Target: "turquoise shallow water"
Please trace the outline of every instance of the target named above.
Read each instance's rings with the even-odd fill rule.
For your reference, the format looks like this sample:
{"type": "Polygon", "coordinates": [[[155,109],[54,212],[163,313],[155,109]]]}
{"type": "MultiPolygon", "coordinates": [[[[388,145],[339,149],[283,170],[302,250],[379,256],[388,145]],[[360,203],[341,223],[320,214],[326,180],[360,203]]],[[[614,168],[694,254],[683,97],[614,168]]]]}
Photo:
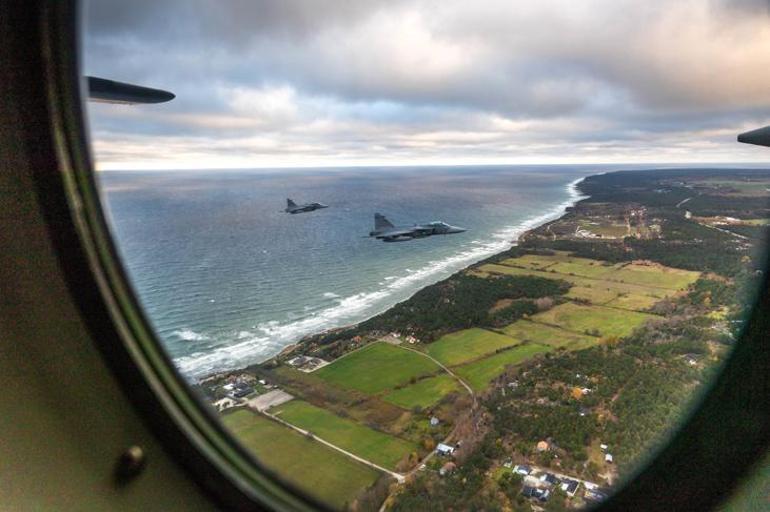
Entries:
{"type": "Polygon", "coordinates": [[[573,184],[582,177],[609,169],[596,166],[496,166],[492,167],[414,167],[220,171],[104,172],[100,174],[105,198],[119,246],[138,294],[166,349],[184,374],[192,378],[265,360],[307,334],[364,320],[411,296],[416,291],[472,263],[507,248],[525,230],[557,216],[578,197],[573,184]],[[467,233],[389,244],[368,238],[375,212],[382,212],[398,225],[440,220],[467,228],[467,233]],[[330,205],[328,209],[297,215],[283,214],[286,196],[298,201],[317,201],[330,205]]]}

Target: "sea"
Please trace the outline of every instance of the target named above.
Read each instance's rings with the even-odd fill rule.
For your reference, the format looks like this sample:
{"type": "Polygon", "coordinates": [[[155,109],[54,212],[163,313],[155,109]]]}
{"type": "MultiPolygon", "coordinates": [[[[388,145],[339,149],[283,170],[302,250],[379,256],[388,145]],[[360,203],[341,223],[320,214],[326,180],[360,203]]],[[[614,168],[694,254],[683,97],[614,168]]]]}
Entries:
{"type": "Polygon", "coordinates": [[[364,167],[187,171],[104,171],[99,173],[103,202],[123,261],[148,318],[176,366],[190,380],[264,361],[307,335],[363,321],[412,296],[417,290],[443,279],[473,263],[509,248],[524,231],[558,217],[581,196],[575,185],[583,177],[614,169],[606,166],[546,166],[364,167]],[[388,244],[369,237],[375,211],[383,214],[397,226],[439,220],[468,229],[465,233],[388,244]],[[287,197],[300,202],[322,202],[330,208],[294,215],[284,213],[287,197]]]}

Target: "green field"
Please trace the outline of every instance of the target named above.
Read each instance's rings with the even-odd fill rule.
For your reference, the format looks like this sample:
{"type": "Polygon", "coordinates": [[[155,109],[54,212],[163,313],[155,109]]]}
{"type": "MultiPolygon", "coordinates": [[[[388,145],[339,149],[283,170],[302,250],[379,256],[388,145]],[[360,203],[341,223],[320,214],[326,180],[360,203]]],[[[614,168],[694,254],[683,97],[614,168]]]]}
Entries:
{"type": "Polygon", "coordinates": [[[633,311],[621,310],[594,305],[588,306],[571,303],[565,303],[533,316],[531,320],[557,326],[577,333],[598,332],[598,336],[625,336],[629,334],[637,327],[655,316],[633,311]]]}
{"type": "MultiPolygon", "coordinates": [[[[599,286],[572,286],[565,297],[572,299],[580,299],[589,301],[594,304],[604,304],[611,301],[619,296],[619,292],[618,291],[599,286]]],[[[651,299],[656,301],[660,299],[651,299]]]]}
{"type": "Polygon", "coordinates": [[[661,288],[672,290],[680,290],[685,288],[698,279],[700,272],[691,271],[676,269],[659,265],[650,266],[635,264],[620,265],[610,274],[603,278],[616,281],[661,288]]]}
{"type": "Polygon", "coordinates": [[[416,406],[424,408],[431,406],[440,400],[449,393],[458,390],[459,386],[456,380],[451,376],[447,374],[420,380],[416,383],[400,389],[393,391],[382,398],[384,400],[400,407],[410,410],[416,406]]]}
{"type": "Polygon", "coordinates": [[[506,265],[511,265],[536,270],[542,270],[560,261],[560,257],[566,257],[567,253],[557,253],[552,257],[545,257],[538,255],[534,255],[526,254],[517,258],[510,258],[502,261],[501,264],[506,265]]]}
{"type": "Polygon", "coordinates": [[[597,337],[580,334],[540,323],[524,320],[520,320],[509,325],[503,329],[505,333],[522,340],[537,344],[546,345],[556,348],[563,347],[569,350],[579,350],[596,344],[598,342],[597,337]]]}
{"type": "Polygon", "coordinates": [[[638,311],[646,310],[660,300],[676,293],[678,289],[683,289],[698,278],[699,273],[662,267],[650,267],[635,265],[605,267],[606,273],[602,274],[602,279],[550,272],[560,264],[555,264],[546,271],[531,270],[504,265],[487,264],[479,267],[484,273],[513,275],[533,275],[553,279],[564,279],[574,285],[565,296],[568,298],[585,300],[597,305],[605,305],[638,311]],[[647,281],[648,285],[639,283],[647,281]]]}
{"type": "MultiPolygon", "coordinates": [[[[699,272],[676,269],[659,265],[645,265],[630,263],[621,263],[613,265],[607,265],[604,261],[569,256],[564,253],[557,253],[553,255],[526,255],[521,257],[508,259],[501,262],[503,266],[518,267],[533,270],[545,269],[546,272],[610,281],[675,290],[684,289],[698,278],[699,272]]],[[[486,270],[482,265],[481,270],[486,270]]]]}
{"type": "Polygon", "coordinates": [[[440,367],[425,357],[411,351],[380,342],[375,342],[357,351],[351,353],[338,359],[331,364],[318,370],[314,374],[330,383],[345,387],[355,389],[370,394],[377,394],[405,383],[414,378],[439,371],[440,367]]]}
{"type": "Polygon", "coordinates": [[[533,357],[533,356],[550,351],[552,347],[534,344],[527,344],[518,346],[483,359],[461,366],[455,368],[454,371],[464,379],[475,391],[480,392],[487,388],[490,382],[504,371],[507,366],[518,364],[533,357]]]}
{"type": "Polygon", "coordinates": [[[625,295],[620,295],[616,298],[603,304],[612,307],[632,310],[637,311],[643,311],[648,309],[660,300],[659,298],[635,294],[629,294],[625,295]]]}
{"type": "Polygon", "coordinates": [[[247,449],[251,451],[259,461],[269,468],[277,472],[288,481],[308,493],[329,504],[336,509],[343,509],[346,503],[351,503],[360,492],[369,486],[380,476],[379,472],[352,459],[322,444],[264,417],[247,410],[241,409],[222,416],[223,423],[247,449]]]}
{"type": "Polygon", "coordinates": [[[428,345],[427,350],[428,354],[447,366],[452,366],[476,359],[485,355],[493,353],[499,349],[519,344],[519,340],[487,330],[478,328],[471,328],[445,335],[438,340],[428,345]]]}
{"type": "Polygon", "coordinates": [[[298,427],[311,432],[321,438],[343,449],[379,465],[392,470],[400,460],[416,449],[415,445],[406,441],[372,429],[300,400],[293,400],[273,408],[269,412],[298,427]]]}

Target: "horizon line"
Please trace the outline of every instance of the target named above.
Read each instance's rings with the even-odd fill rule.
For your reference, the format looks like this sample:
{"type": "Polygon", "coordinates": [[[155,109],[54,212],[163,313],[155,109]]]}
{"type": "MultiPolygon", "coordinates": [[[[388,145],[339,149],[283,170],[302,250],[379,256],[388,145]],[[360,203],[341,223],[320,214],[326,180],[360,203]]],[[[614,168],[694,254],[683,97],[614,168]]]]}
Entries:
{"type": "Polygon", "coordinates": [[[305,169],[367,168],[396,168],[419,167],[502,167],[525,166],[649,166],[746,166],[754,167],[761,166],[770,166],[770,162],[742,161],[727,162],[723,161],[695,161],[691,162],[628,162],[618,163],[614,162],[536,163],[463,163],[456,164],[444,163],[399,163],[379,164],[371,163],[357,164],[345,163],[330,165],[286,165],[282,164],[269,166],[252,166],[194,167],[113,167],[109,166],[105,168],[95,165],[91,167],[96,172],[138,172],[169,171],[223,171],[256,170],[305,169]]]}

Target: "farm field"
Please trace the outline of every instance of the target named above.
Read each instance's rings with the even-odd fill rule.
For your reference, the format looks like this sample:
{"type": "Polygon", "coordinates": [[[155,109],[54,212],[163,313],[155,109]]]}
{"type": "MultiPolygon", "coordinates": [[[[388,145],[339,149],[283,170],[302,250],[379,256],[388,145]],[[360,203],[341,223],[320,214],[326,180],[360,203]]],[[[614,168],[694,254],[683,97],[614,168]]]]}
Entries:
{"type": "Polygon", "coordinates": [[[626,309],[636,311],[644,311],[648,309],[658,302],[661,299],[645,295],[631,294],[625,294],[619,295],[616,298],[604,303],[604,305],[616,308],[626,309]]]}
{"type": "MultiPolygon", "coordinates": [[[[573,286],[564,297],[572,299],[586,300],[594,304],[604,304],[618,297],[620,292],[596,285],[598,286],[573,286]]],[[[651,298],[651,300],[656,301],[661,299],[655,298],[651,298]]]]}
{"type": "Polygon", "coordinates": [[[644,265],[636,263],[621,263],[613,265],[609,265],[602,261],[568,256],[563,253],[557,253],[553,255],[527,255],[522,257],[506,259],[500,263],[505,266],[520,267],[531,269],[545,268],[548,273],[552,272],[608,281],[612,281],[673,290],[683,289],[696,280],[700,273],[657,265],[644,265]],[[542,265],[538,266],[532,263],[533,257],[543,261],[542,265]]]}
{"type": "Polygon", "coordinates": [[[379,477],[381,473],[321,444],[264,417],[242,408],[222,416],[222,421],[243,445],[253,453],[260,462],[276,471],[288,481],[339,510],[343,509],[346,503],[351,503],[361,491],[371,485],[379,477]]]}
{"type": "Polygon", "coordinates": [[[488,354],[493,353],[499,349],[515,345],[521,342],[517,339],[480,328],[471,328],[444,335],[438,340],[428,345],[426,351],[431,356],[447,366],[452,366],[476,359],[488,354]]]}
{"type": "Polygon", "coordinates": [[[560,278],[574,284],[565,296],[572,299],[585,300],[597,305],[605,305],[637,311],[645,311],[660,300],[670,296],[697,280],[699,273],[658,266],[652,267],[630,264],[623,267],[613,266],[603,275],[601,279],[575,275],[557,273],[553,270],[560,264],[555,264],[544,271],[532,270],[504,265],[486,264],[478,269],[484,274],[533,275],[553,279],[560,278]],[[647,284],[641,284],[644,280],[647,284]]]}
{"type": "Polygon", "coordinates": [[[459,385],[455,379],[449,374],[443,374],[438,376],[420,380],[416,383],[391,392],[381,398],[390,403],[409,410],[417,406],[424,408],[432,406],[449,393],[460,390],[459,385]]]}
{"type": "Polygon", "coordinates": [[[525,344],[508,349],[489,357],[460,366],[452,369],[461,377],[477,392],[483,391],[489,384],[492,380],[503,372],[507,366],[518,364],[539,354],[552,350],[551,347],[535,344],[525,344]]]}
{"type": "Polygon", "coordinates": [[[363,458],[389,469],[393,470],[400,460],[416,449],[414,444],[367,427],[351,420],[340,417],[331,412],[300,400],[294,400],[272,408],[269,412],[298,427],[311,432],[319,437],[363,458]]]}
{"type": "Polygon", "coordinates": [[[563,347],[569,350],[579,350],[597,344],[598,340],[596,337],[577,333],[539,323],[526,320],[519,320],[507,326],[503,329],[505,333],[522,340],[537,344],[547,345],[556,348],[563,347]]]}
{"type": "Polygon", "coordinates": [[[622,337],[628,335],[637,327],[649,319],[655,318],[656,316],[627,310],[621,310],[595,305],[589,306],[572,303],[564,303],[544,312],[540,313],[531,317],[532,321],[555,325],[577,333],[595,332],[600,336],[617,336],[622,337]]]}
{"type": "Polygon", "coordinates": [[[698,279],[700,272],[676,269],[659,265],[650,266],[631,263],[617,268],[609,276],[603,278],[622,282],[626,282],[646,286],[657,287],[676,291],[683,289],[698,279]]]}
{"type": "Polygon", "coordinates": [[[359,350],[351,353],[318,370],[314,374],[328,382],[339,386],[355,389],[368,394],[377,394],[405,383],[414,378],[440,371],[440,367],[427,358],[408,350],[403,349],[381,342],[374,342],[359,350]]]}

